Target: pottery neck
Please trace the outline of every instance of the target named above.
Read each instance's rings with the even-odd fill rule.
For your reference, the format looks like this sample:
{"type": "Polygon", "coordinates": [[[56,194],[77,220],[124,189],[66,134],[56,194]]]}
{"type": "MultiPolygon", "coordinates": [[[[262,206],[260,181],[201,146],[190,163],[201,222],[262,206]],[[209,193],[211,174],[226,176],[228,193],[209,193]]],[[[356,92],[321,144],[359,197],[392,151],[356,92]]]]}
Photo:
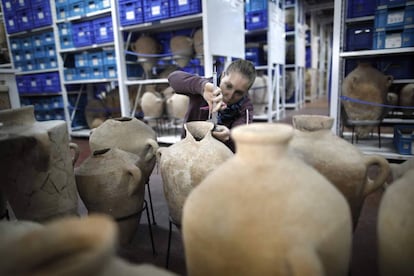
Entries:
{"type": "Polygon", "coordinates": [[[260,162],[267,162],[271,159],[277,159],[286,154],[289,143],[293,135],[293,128],[289,125],[281,124],[257,123],[240,126],[233,129],[232,136],[236,144],[236,155],[244,159],[250,160],[254,159],[255,163],[260,162]]]}

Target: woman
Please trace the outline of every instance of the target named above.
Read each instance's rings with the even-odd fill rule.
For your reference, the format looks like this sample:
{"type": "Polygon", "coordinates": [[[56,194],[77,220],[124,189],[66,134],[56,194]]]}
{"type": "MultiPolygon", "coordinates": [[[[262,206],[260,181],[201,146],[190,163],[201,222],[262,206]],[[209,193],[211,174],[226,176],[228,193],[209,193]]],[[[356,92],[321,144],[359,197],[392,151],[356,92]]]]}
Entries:
{"type": "Polygon", "coordinates": [[[186,95],[190,98],[189,108],[185,117],[185,122],[194,121],[208,120],[210,112],[214,112],[218,111],[217,121],[217,125],[215,129],[212,133],[215,138],[223,142],[235,153],[235,147],[233,142],[230,138],[230,129],[236,126],[252,122],[253,116],[253,105],[251,101],[248,97],[248,92],[256,77],[256,71],[253,64],[249,61],[240,59],[232,62],[226,69],[218,80],[218,87],[213,87],[212,78],[208,79],[181,71],[174,71],[168,77],[169,84],[174,89],[176,93],[186,95]]]}

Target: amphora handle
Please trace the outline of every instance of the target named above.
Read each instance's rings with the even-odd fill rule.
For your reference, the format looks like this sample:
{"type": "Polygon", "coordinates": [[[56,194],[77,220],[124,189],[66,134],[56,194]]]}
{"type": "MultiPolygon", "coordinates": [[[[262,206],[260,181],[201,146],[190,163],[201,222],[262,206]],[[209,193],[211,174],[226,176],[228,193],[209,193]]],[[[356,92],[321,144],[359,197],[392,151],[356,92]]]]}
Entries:
{"type": "Polygon", "coordinates": [[[387,160],[384,158],[380,156],[374,155],[370,155],[372,156],[366,156],[365,159],[365,164],[367,169],[367,171],[370,167],[375,165],[379,167],[379,172],[376,178],[372,180],[372,179],[367,178],[367,182],[365,185],[364,192],[363,190],[363,195],[366,196],[373,192],[383,185],[386,181],[389,176],[391,169],[390,171],[390,166],[387,160]]]}

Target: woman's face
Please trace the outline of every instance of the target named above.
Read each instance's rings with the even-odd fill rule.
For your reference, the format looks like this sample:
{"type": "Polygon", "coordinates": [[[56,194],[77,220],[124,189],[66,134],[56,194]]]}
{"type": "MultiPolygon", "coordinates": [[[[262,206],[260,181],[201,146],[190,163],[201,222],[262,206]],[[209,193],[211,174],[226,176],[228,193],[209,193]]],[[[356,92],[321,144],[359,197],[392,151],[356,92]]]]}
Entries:
{"type": "Polygon", "coordinates": [[[228,105],[236,103],[248,93],[249,84],[249,80],[242,74],[238,72],[230,72],[232,73],[224,74],[220,82],[220,86],[223,96],[223,101],[228,105]]]}

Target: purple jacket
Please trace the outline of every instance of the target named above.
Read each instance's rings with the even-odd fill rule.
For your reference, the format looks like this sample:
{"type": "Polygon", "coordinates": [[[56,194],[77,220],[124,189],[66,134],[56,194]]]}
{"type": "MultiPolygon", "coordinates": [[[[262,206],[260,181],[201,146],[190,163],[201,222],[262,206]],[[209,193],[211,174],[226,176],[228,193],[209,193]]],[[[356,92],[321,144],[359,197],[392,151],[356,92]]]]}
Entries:
{"type": "MultiPolygon", "coordinates": [[[[204,87],[207,82],[212,82],[212,79],[204,78],[181,71],[173,71],[168,77],[169,84],[174,89],[176,93],[186,95],[190,97],[189,107],[184,120],[185,122],[196,121],[203,121],[208,120],[208,105],[202,95],[204,87]]],[[[247,109],[249,115],[248,122],[251,123],[253,119],[253,106],[250,99],[247,96],[246,99],[241,103],[238,114],[234,116],[231,120],[223,120],[222,125],[224,125],[230,129],[240,125],[246,124],[247,118],[247,109]]],[[[234,153],[235,151],[235,146],[231,138],[230,140],[225,143],[234,153]]]]}

